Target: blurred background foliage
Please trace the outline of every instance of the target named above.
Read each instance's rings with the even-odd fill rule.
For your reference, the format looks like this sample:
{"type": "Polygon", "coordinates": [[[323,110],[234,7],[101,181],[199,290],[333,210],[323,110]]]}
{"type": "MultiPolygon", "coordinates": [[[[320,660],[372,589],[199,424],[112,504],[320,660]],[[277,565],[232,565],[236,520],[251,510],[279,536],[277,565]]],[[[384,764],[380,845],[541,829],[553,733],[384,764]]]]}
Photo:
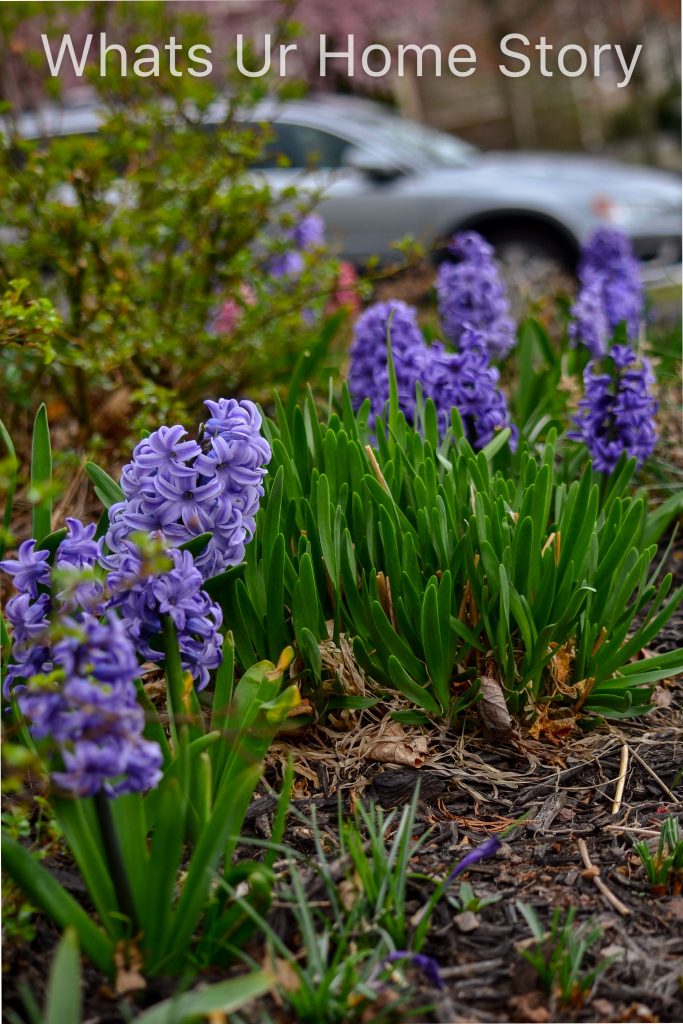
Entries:
{"type": "MultiPolygon", "coordinates": [[[[12,133],[16,110],[7,102],[4,113],[11,132],[2,141],[0,209],[4,237],[0,262],[0,374],[12,400],[8,424],[21,439],[24,416],[39,392],[50,399],[55,419],[62,411],[91,445],[99,434],[111,442],[137,432],[147,418],[176,420],[196,411],[205,395],[244,394],[263,400],[288,383],[299,355],[323,337],[326,351],[344,317],[330,318],[339,267],[320,244],[302,254],[301,269],[293,274],[270,272],[280,254],[291,246],[290,231],[315,203],[315,196],[301,197],[293,187],[274,195],[267,184],[249,173],[267,142],[267,130],[245,120],[266,86],[237,74],[223,82],[169,75],[167,67],[158,78],[89,76],[105,112],[105,122],[97,134],[25,140],[12,133]],[[220,95],[224,102],[206,127],[206,110],[220,95]]],[[[101,21],[103,15],[116,20],[116,36],[135,44],[177,36],[186,47],[208,38],[204,18],[162,3],[134,5],[69,5],[101,21]]],[[[23,12],[6,5],[0,13],[2,37],[10,47],[23,12]]],[[[54,14],[49,5],[31,5],[42,27],[54,14]]],[[[20,53],[25,65],[35,64],[35,50],[20,53]]],[[[283,21],[277,29],[284,40],[289,29],[283,21]]]]}

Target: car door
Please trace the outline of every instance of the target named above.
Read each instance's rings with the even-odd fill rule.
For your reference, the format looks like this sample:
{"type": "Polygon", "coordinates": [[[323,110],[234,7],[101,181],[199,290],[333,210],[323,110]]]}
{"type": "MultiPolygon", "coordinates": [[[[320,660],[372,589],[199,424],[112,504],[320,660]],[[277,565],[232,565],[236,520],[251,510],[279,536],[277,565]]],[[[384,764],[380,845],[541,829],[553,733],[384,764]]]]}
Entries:
{"type": "MultiPolygon", "coordinates": [[[[381,179],[350,164],[349,159],[353,150],[363,150],[367,168],[372,166],[374,156],[370,147],[359,146],[347,136],[333,130],[280,118],[272,123],[274,136],[268,148],[267,165],[262,168],[274,188],[279,190],[291,185],[322,194],[319,211],[325,222],[329,244],[342,256],[357,263],[376,255],[386,259],[392,252],[392,242],[408,234],[419,237],[424,222],[414,175],[398,169],[395,176],[381,179]]],[[[386,165],[386,156],[378,153],[376,159],[386,165]]]]}

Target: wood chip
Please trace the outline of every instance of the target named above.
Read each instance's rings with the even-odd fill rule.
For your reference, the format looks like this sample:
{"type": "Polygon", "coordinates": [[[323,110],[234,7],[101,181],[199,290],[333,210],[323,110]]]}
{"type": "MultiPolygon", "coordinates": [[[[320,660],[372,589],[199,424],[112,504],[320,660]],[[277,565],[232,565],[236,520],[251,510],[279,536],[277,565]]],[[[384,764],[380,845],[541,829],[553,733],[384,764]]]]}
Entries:
{"type": "Polygon", "coordinates": [[[480,925],[480,921],[477,915],[471,911],[465,911],[456,915],[454,919],[454,922],[459,931],[463,933],[467,933],[477,929],[480,925]]]}

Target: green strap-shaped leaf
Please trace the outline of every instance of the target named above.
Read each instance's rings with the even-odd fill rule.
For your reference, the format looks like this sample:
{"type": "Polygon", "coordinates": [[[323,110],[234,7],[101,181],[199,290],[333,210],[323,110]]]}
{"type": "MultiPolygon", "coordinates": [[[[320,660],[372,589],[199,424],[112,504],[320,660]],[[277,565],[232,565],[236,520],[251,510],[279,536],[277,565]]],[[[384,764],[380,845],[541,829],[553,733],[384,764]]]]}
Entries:
{"type": "Polygon", "coordinates": [[[125,495],[122,489],[105,470],[92,462],[86,462],[85,469],[87,474],[94,486],[95,492],[98,497],[106,509],[110,508],[113,504],[125,500],[125,495]]]}
{"type": "Polygon", "coordinates": [[[137,1024],[185,1024],[211,1016],[233,1013],[242,1009],[254,1000],[266,994],[275,984],[274,978],[262,970],[244,976],[201,987],[163,1001],[136,1018],[137,1024]]]}
{"type": "Polygon", "coordinates": [[[73,927],[78,935],[81,947],[97,968],[110,977],[114,974],[113,952],[114,944],[77,902],[35,858],[19,843],[3,834],[2,839],[2,857],[3,867],[32,902],[42,910],[63,929],[73,927]]]}
{"type": "Polygon", "coordinates": [[[49,535],[51,531],[52,509],[52,460],[49,428],[46,405],[43,403],[38,410],[34,422],[31,465],[31,487],[34,494],[34,502],[32,520],[32,536],[39,542],[49,535]]]}
{"type": "Polygon", "coordinates": [[[6,449],[8,465],[7,473],[8,477],[2,523],[3,528],[0,537],[0,559],[4,556],[6,538],[9,533],[12,519],[14,500],[16,490],[18,470],[18,461],[12,440],[1,419],[0,421],[0,436],[6,449]]]}
{"type": "Polygon", "coordinates": [[[43,1024],[64,1024],[69,1021],[78,1024],[81,1019],[82,1002],[81,995],[81,972],[80,953],[77,933],[74,928],[68,928],[60,941],[50,969],[43,1020],[43,1024]]]}

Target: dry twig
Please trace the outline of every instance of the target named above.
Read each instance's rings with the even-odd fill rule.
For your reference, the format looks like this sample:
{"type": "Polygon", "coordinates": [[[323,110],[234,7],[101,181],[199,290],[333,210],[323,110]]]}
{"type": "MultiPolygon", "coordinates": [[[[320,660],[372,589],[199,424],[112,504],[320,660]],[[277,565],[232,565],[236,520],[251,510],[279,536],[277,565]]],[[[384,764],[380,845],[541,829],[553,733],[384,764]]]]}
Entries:
{"type": "Polygon", "coordinates": [[[628,745],[624,743],[621,749],[621,753],[619,771],[614,798],[611,811],[611,815],[616,815],[619,811],[621,807],[628,765],[628,760],[629,750],[628,745]]]}
{"type": "Polygon", "coordinates": [[[594,883],[603,896],[617,912],[623,916],[629,916],[631,912],[629,908],[610,891],[600,876],[600,869],[591,862],[584,838],[578,838],[578,844],[579,850],[585,869],[583,873],[583,877],[592,879],[594,883]]]}
{"type": "Polygon", "coordinates": [[[653,769],[647,764],[637,751],[633,750],[631,752],[633,756],[642,767],[660,787],[671,802],[676,803],[680,802],[673,793],[666,785],[653,769]]]}

